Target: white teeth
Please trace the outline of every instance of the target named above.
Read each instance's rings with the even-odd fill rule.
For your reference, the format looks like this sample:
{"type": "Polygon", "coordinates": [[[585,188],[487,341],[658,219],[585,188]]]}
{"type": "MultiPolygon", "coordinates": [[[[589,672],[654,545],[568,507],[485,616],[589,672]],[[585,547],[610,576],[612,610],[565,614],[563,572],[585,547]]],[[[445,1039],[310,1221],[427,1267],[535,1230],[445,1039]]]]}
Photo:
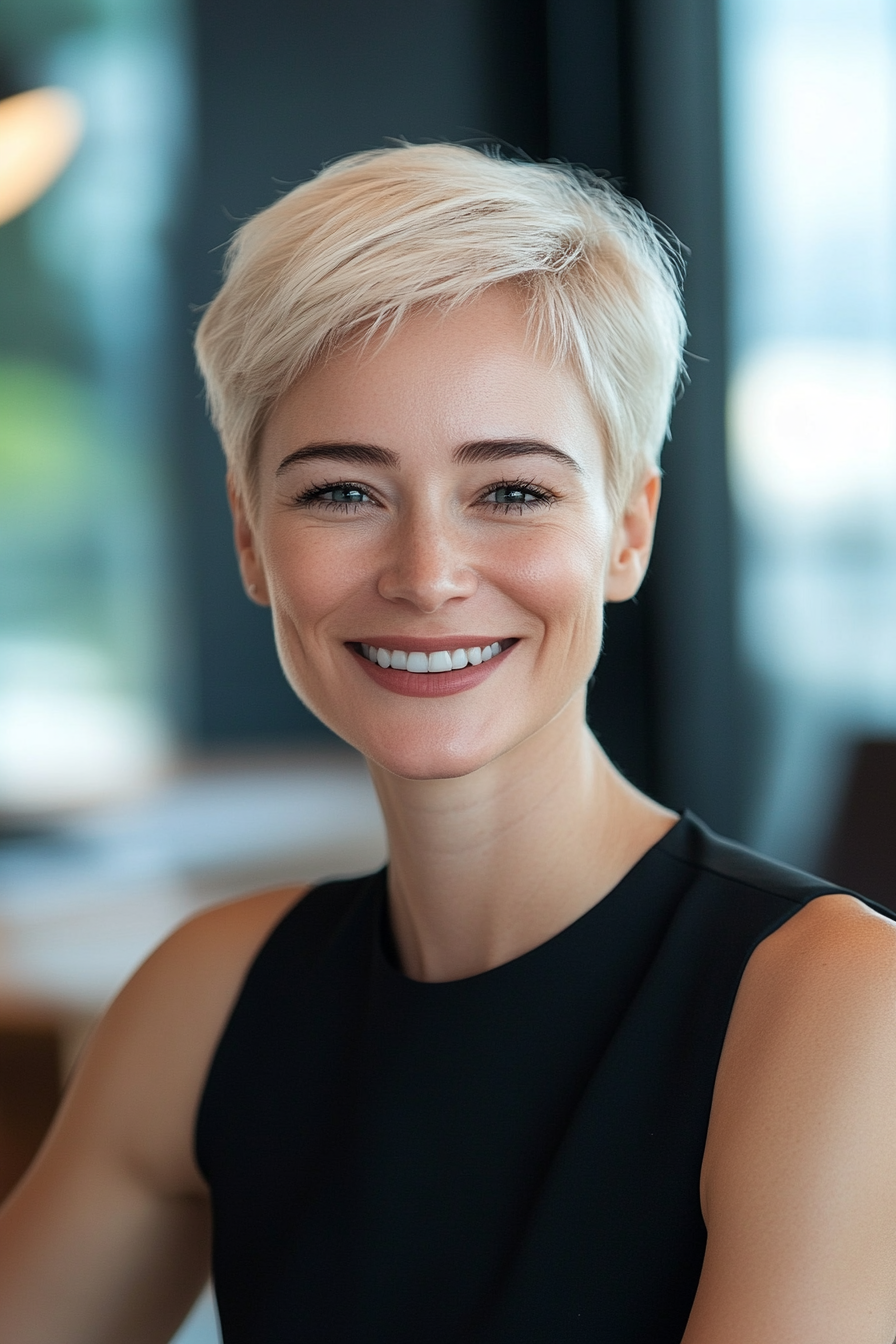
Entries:
{"type": "Polygon", "coordinates": [[[496,641],[481,647],[461,648],[453,650],[439,650],[428,655],[418,651],[390,650],[364,643],[360,645],[363,656],[381,667],[407,671],[418,674],[427,673],[442,673],[463,668],[468,665],[475,666],[488,661],[501,652],[501,643],[496,641]]]}

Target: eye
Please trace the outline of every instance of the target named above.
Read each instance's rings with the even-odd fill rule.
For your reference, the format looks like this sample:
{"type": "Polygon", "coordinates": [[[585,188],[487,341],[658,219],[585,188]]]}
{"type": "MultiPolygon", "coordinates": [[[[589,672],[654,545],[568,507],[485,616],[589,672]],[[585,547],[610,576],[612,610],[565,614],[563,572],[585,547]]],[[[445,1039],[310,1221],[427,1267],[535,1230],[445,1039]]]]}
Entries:
{"type": "Polygon", "coordinates": [[[493,506],[505,512],[516,512],[521,513],[526,510],[549,505],[553,502],[553,495],[529,482],[509,482],[505,481],[491,487],[484,496],[482,502],[493,506]]]}
{"type": "Polygon", "coordinates": [[[340,505],[358,505],[367,501],[369,497],[361,487],[346,483],[342,483],[320,492],[318,498],[324,501],[340,505]]]}
{"type": "Polygon", "coordinates": [[[312,507],[317,506],[345,512],[355,511],[364,505],[372,502],[371,497],[363,485],[350,482],[338,482],[310,488],[295,497],[294,503],[303,507],[312,507]]]}

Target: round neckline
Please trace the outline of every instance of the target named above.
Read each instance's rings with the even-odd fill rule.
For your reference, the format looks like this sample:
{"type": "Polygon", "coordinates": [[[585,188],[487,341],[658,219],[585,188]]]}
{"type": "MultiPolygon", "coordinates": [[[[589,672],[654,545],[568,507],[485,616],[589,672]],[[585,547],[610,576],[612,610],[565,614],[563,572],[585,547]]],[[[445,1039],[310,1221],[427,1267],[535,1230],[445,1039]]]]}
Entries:
{"type": "Polygon", "coordinates": [[[526,969],[539,954],[548,955],[568,937],[572,937],[584,922],[597,918],[597,912],[609,904],[613,907],[624,892],[637,878],[641,869],[666,848],[681,850],[684,834],[692,828],[693,818],[685,808],[667,832],[644,852],[611,889],[573,920],[548,938],[519,955],[486,970],[455,979],[434,981],[418,980],[406,974],[399,964],[398,951],[389,916],[388,889],[388,864],[376,874],[379,879],[376,901],[375,918],[378,935],[375,939],[375,956],[380,969],[395,982],[403,984],[421,992],[449,992],[455,986],[471,986],[493,981],[503,974],[511,975],[519,968],[526,969]]]}

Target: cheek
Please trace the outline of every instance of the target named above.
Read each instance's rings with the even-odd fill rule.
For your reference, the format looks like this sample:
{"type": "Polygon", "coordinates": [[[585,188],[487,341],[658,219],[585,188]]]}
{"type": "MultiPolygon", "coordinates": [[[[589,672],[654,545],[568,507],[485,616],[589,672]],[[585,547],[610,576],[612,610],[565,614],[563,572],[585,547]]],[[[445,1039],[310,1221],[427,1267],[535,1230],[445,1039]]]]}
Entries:
{"type": "Polygon", "coordinates": [[[364,570],[358,547],[346,546],[344,537],[335,545],[335,536],[324,529],[296,529],[288,526],[272,529],[265,550],[266,567],[275,616],[280,612],[294,618],[312,622],[340,605],[358,588],[364,570]]]}
{"type": "Polygon", "coordinates": [[[601,611],[603,603],[603,579],[606,551],[606,539],[595,529],[584,527],[570,531],[545,527],[524,539],[524,544],[517,548],[511,568],[513,583],[520,598],[539,612],[548,624],[586,620],[588,613],[601,611]]]}

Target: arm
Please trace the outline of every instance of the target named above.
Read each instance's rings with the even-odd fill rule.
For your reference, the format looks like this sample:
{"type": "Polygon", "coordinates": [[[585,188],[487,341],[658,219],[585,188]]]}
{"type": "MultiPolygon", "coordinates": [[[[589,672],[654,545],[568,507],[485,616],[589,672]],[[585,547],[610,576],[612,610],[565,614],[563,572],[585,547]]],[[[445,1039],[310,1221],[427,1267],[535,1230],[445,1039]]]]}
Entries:
{"type": "Polygon", "coordinates": [[[274,922],[298,895],[295,890],[266,894],[211,911],[178,930],[136,973],[98,1027],[46,1142],[32,1168],[0,1212],[0,1342],[13,1344],[158,1344],[168,1340],[192,1304],[209,1272],[210,1227],[207,1192],[193,1159],[194,1118],[211,1055],[249,962],[274,922]]]}
{"type": "Polygon", "coordinates": [[[896,1334],[896,927],[848,896],[817,898],[758,948],[747,966],[733,1011],[717,1077],[703,1169],[703,1201],[708,1237],[703,1273],[683,1344],[891,1344],[896,1334]]]}

